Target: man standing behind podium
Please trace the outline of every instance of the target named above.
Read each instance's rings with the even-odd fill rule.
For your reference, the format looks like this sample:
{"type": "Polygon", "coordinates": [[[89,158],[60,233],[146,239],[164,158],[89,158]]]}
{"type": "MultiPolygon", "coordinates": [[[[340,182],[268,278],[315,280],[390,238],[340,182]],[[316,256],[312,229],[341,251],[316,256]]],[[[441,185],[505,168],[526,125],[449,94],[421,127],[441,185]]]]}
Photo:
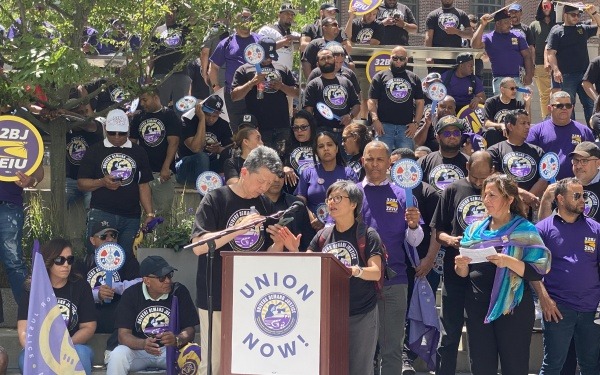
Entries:
{"type": "MultiPolygon", "coordinates": [[[[192,235],[192,242],[198,241],[230,227],[251,223],[263,216],[273,214],[275,210],[272,202],[263,195],[278,176],[283,175],[283,166],[276,152],[266,146],[259,146],[248,155],[240,172],[240,178],[235,184],[224,186],[208,193],[201,202],[197,210],[192,235]]],[[[255,252],[259,251],[282,252],[284,245],[291,250],[298,249],[301,236],[293,236],[289,229],[276,225],[258,225],[251,229],[237,231],[215,240],[215,248],[220,251],[234,251],[255,252]]],[[[221,301],[222,263],[220,254],[214,255],[212,293],[214,304],[212,343],[212,374],[221,374],[220,352],[221,340],[221,301]]],[[[207,286],[208,244],[193,247],[194,254],[199,255],[197,278],[197,304],[199,308],[201,348],[208,348],[208,290],[207,286]]],[[[207,375],[207,359],[201,362],[200,374],[207,375]]]]}

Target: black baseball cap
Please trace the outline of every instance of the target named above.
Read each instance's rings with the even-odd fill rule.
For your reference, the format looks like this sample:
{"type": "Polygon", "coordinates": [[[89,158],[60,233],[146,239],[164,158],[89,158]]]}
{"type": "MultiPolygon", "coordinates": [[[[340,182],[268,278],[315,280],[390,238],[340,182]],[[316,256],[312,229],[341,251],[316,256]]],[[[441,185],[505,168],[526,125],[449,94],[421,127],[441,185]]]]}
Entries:
{"type": "Polygon", "coordinates": [[[264,37],[259,40],[258,44],[262,46],[265,52],[266,56],[270,57],[273,60],[277,61],[278,59],[278,54],[276,51],[276,43],[274,39],[269,37],[264,37]]]}
{"type": "Polygon", "coordinates": [[[223,109],[224,104],[223,99],[219,96],[215,94],[213,94],[208,97],[203,103],[202,107],[202,111],[206,113],[211,114],[217,111],[221,112],[223,109]]]}
{"type": "Polygon", "coordinates": [[[338,13],[339,13],[339,9],[332,4],[326,3],[325,3],[321,5],[320,10],[334,10],[338,13]]]}
{"type": "Polygon", "coordinates": [[[171,272],[176,270],[178,270],[168,264],[165,259],[160,256],[154,255],[153,256],[149,256],[142,261],[140,265],[140,274],[142,277],[152,275],[159,277],[165,276],[171,272]]]}
{"type": "Polygon", "coordinates": [[[92,235],[96,237],[104,234],[110,231],[112,231],[118,234],[118,230],[116,230],[114,225],[105,219],[104,221],[95,222],[92,227],[92,235]]]}

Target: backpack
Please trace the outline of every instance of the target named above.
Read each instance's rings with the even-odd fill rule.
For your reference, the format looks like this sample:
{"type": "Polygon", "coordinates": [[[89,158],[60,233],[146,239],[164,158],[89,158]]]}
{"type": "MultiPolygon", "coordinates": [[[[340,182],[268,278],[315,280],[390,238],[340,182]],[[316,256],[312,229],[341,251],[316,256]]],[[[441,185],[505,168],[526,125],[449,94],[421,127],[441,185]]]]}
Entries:
{"type": "MultiPolygon", "coordinates": [[[[381,293],[384,284],[384,280],[388,280],[396,276],[396,272],[387,267],[388,254],[385,246],[382,241],[381,245],[382,247],[382,260],[381,275],[376,284],[377,295],[381,297],[381,293]]],[[[367,264],[366,254],[365,256],[366,241],[367,227],[362,221],[358,221],[356,233],[357,238],[358,252],[360,258],[364,264],[367,264]]],[[[327,241],[332,235],[334,226],[329,226],[320,231],[318,241],[318,245],[321,251],[327,241]]]]}

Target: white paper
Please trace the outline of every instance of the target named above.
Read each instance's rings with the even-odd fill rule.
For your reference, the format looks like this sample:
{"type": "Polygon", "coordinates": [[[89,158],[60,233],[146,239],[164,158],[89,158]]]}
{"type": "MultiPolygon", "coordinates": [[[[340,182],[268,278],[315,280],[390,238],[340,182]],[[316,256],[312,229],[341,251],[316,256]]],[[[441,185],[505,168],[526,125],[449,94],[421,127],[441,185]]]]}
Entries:
{"type": "Polygon", "coordinates": [[[488,262],[489,261],[485,258],[491,255],[496,255],[497,253],[494,247],[489,247],[477,249],[470,249],[459,247],[460,255],[465,256],[471,258],[471,264],[478,263],[488,262]]]}

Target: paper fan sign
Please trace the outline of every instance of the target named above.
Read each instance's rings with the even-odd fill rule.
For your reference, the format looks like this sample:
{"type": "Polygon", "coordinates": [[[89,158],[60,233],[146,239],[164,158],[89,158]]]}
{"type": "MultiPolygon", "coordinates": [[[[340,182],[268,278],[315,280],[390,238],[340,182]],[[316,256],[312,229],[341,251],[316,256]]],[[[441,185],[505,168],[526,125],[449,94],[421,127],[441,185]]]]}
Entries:
{"type": "Polygon", "coordinates": [[[32,123],[20,117],[9,115],[4,116],[0,116],[0,181],[9,182],[19,181],[19,177],[15,173],[21,172],[26,175],[31,176],[38,168],[42,162],[44,154],[44,147],[42,138],[39,132],[32,123]]]}
{"type": "Polygon", "coordinates": [[[195,107],[198,101],[197,100],[194,96],[189,96],[189,95],[183,97],[177,101],[175,105],[176,109],[180,112],[185,112],[195,107]]]}
{"type": "Polygon", "coordinates": [[[352,0],[349,6],[349,10],[354,9],[357,16],[361,16],[370,12],[378,8],[384,0],[352,0]]]}
{"type": "Polygon", "coordinates": [[[129,113],[133,113],[137,110],[139,103],[139,98],[136,98],[132,100],[129,107],[129,113]]]}
{"type": "Polygon", "coordinates": [[[198,177],[196,181],[196,187],[198,192],[203,196],[209,192],[223,186],[223,181],[221,177],[218,173],[211,171],[202,172],[198,177]]]}
{"type": "Polygon", "coordinates": [[[319,205],[316,210],[316,215],[319,221],[324,224],[327,222],[327,218],[329,214],[327,205],[324,203],[323,203],[319,205]]]}
{"type": "Polygon", "coordinates": [[[474,111],[467,105],[462,108],[457,114],[458,118],[466,120],[470,126],[473,133],[481,134],[483,130],[483,125],[485,121],[484,112],[484,104],[478,104],[478,106],[474,111]]]}
{"type": "Polygon", "coordinates": [[[414,207],[414,201],[412,191],[422,180],[423,174],[422,170],[415,160],[408,159],[400,159],[392,166],[391,173],[391,178],[399,187],[404,188],[406,195],[406,207],[414,207]]]}
{"type": "MultiPolygon", "coordinates": [[[[97,248],[95,254],[95,261],[97,266],[100,270],[105,272],[105,284],[112,288],[113,274],[122,268],[126,259],[125,251],[119,244],[112,242],[107,242],[97,248]]],[[[108,304],[112,301],[107,299],[103,301],[108,304]]]]}
{"type": "Polygon", "coordinates": [[[254,65],[256,69],[257,74],[260,74],[262,71],[260,63],[264,60],[265,56],[265,52],[263,47],[257,43],[252,43],[245,48],[244,53],[244,58],[246,62],[254,65]]]}
{"type": "Polygon", "coordinates": [[[322,102],[317,102],[316,107],[319,113],[325,118],[329,120],[331,120],[335,119],[339,121],[341,121],[339,116],[335,115],[332,111],[326,104],[322,102]]]}
{"type": "Polygon", "coordinates": [[[559,158],[557,154],[553,152],[547,152],[541,159],[539,163],[539,170],[540,176],[549,182],[552,183],[556,182],[556,177],[559,172],[560,167],[559,162],[559,158]]]}
{"type": "Polygon", "coordinates": [[[431,111],[431,118],[433,119],[435,115],[435,112],[438,102],[444,99],[447,94],[447,89],[443,83],[439,82],[434,82],[429,85],[428,92],[429,96],[432,100],[431,111]]]}

